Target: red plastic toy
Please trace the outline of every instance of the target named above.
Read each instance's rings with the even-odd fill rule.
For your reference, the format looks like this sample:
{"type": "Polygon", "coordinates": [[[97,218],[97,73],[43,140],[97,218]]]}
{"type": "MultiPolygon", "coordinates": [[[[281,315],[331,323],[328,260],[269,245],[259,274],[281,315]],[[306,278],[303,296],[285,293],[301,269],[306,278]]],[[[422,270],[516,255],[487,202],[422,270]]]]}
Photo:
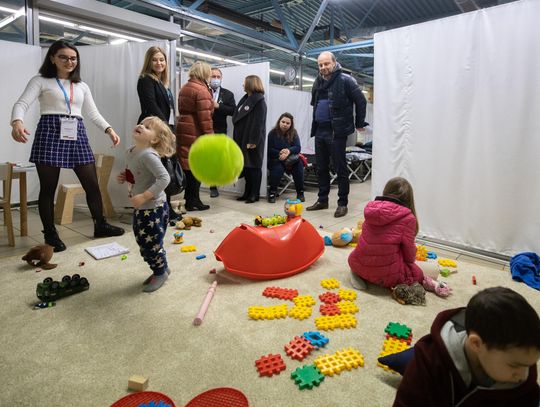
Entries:
{"type": "Polygon", "coordinates": [[[320,306],[320,311],[321,315],[331,316],[335,315],[339,315],[341,314],[341,310],[340,309],[337,305],[333,304],[324,304],[320,306]]]}
{"type": "Polygon", "coordinates": [[[334,304],[340,301],[341,301],[341,297],[337,294],[332,292],[326,292],[318,296],[320,300],[320,301],[325,303],[328,304],[334,304]]]}
{"type": "Polygon", "coordinates": [[[242,392],[233,388],[215,388],[200,394],[191,400],[185,407],[217,407],[215,406],[224,407],[248,407],[248,400],[242,392]]]}
{"type": "Polygon", "coordinates": [[[302,336],[295,336],[293,340],[291,340],[288,344],[284,346],[285,351],[287,355],[294,359],[301,361],[310,354],[314,347],[309,340],[302,336]]]}
{"type": "Polygon", "coordinates": [[[267,356],[263,356],[255,362],[255,364],[260,376],[266,376],[270,377],[275,374],[278,374],[287,368],[280,354],[268,354],[267,356]]]}
{"type": "Polygon", "coordinates": [[[122,398],[111,405],[111,407],[137,407],[142,404],[153,402],[158,403],[161,401],[175,407],[174,402],[167,396],[161,393],[157,392],[147,391],[130,394],[122,398]]]}
{"type": "Polygon", "coordinates": [[[300,217],[295,217],[284,224],[270,228],[243,224],[233,229],[214,252],[217,260],[222,261],[226,270],[231,273],[247,278],[257,280],[267,280],[288,277],[304,271],[317,261],[324,251],[324,243],[316,229],[307,221],[300,217]]]}
{"type": "Polygon", "coordinates": [[[298,290],[294,289],[281,288],[277,287],[268,287],[264,290],[262,295],[271,298],[276,298],[286,300],[294,300],[292,299],[298,296],[298,290]]]}

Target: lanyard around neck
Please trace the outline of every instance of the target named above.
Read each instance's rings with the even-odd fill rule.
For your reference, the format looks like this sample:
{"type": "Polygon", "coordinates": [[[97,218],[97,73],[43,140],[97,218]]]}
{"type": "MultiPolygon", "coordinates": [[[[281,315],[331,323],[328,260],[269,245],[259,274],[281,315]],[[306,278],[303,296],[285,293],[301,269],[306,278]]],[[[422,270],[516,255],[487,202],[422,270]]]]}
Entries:
{"type": "Polygon", "coordinates": [[[56,80],[64,95],[65,100],[68,110],[70,116],[71,114],[71,106],[73,102],[73,82],[70,81],[70,94],[69,99],[67,93],[64,87],[58,78],[56,78],[56,80]]]}

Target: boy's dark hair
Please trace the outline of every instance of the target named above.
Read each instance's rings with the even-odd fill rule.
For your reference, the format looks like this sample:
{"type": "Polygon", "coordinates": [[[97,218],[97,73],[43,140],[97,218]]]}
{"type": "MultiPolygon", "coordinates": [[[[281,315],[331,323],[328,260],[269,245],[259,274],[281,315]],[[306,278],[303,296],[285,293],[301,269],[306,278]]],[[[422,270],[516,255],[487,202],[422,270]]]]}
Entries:
{"type": "Polygon", "coordinates": [[[77,83],[81,81],[80,72],[80,64],[81,66],[80,56],[77,48],[73,45],[66,41],[61,39],[56,41],[50,46],[42,64],[39,70],[39,72],[43,78],[57,78],[57,70],[55,65],[51,61],[51,57],[55,56],[58,51],[64,48],[68,48],[76,52],[77,60],[77,64],[74,70],[70,73],[69,78],[73,83],[77,83]]]}
{"type": "Polygon", "coordinates": [[[465,327],[468,335],[473,331],[479,335],[488,348],[493,348],[503,350],[516,347],[540,349],[540,319],[537,313],[524,297],[511,289],[503,287],[493,287],[482,290],[471,298],[466,308],[465,315],[465,327]]]}

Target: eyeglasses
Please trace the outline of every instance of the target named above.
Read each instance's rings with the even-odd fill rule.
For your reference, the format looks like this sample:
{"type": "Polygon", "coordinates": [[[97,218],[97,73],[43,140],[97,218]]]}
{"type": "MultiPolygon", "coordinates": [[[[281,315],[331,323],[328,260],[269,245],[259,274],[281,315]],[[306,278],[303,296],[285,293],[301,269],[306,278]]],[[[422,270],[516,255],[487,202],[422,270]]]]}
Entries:
{"type": "Polygon", "coordinates": [[[64,62],[69,62],[67,61],[73,62],[77,62],[78,58],[75,56],[70,57],[66,55],[58,55],[57,57],[63,61],[64,62]]]}

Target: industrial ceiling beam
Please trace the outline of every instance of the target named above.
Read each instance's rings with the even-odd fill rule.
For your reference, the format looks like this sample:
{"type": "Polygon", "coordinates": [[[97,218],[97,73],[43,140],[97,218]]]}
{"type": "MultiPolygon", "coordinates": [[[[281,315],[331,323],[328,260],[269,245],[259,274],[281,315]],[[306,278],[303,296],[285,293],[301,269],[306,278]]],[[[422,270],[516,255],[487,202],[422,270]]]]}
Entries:
{"type": "Polygon", "coordinates": [[[272,3],[278,17],[293,48],[298,48],[298,44],[296,39],[289,25],[285,15],[284,15],[280,5],[279,6],[278,0],[272,0],[272,3]]]}
{"type": "Polygon", "coordinates": [[[156,0],[129,0],[140,5],[152,8],[153,7],[159,8],[167,10],[173,15],[186,20],[195,21],[215,28],[227,33],[230,33],[242,38],[261,44],[269,46],[287,52],[296,51],[288,42],[243,26],[225,19],[190,9],[184,6],[172,6],[156,0]]]}
{"type": "Polygon", "coordinates": [[[478,10],[480,7],[476,4],[475,0],[454,0],[455,3],[459,10],[463,13],[478,10]]]}
{"type": "Polygon", "coordinates": [[[190,6],[188,7],[192,10],[197,10],[197,8],[203,4],[206,0],[197,0],[190,6]]]}
{"type": "Polygon", "coordinates": [[[319,22],[321,17],[325,10],[327,5],[328,5],[329,0],[322,0],[321,4],[315,17],[311,25],[305,35],[300,45],[297,50],[298,53],[301,54],[307,42],[311,36],[313,32],[313,31],[319,22]]]}

